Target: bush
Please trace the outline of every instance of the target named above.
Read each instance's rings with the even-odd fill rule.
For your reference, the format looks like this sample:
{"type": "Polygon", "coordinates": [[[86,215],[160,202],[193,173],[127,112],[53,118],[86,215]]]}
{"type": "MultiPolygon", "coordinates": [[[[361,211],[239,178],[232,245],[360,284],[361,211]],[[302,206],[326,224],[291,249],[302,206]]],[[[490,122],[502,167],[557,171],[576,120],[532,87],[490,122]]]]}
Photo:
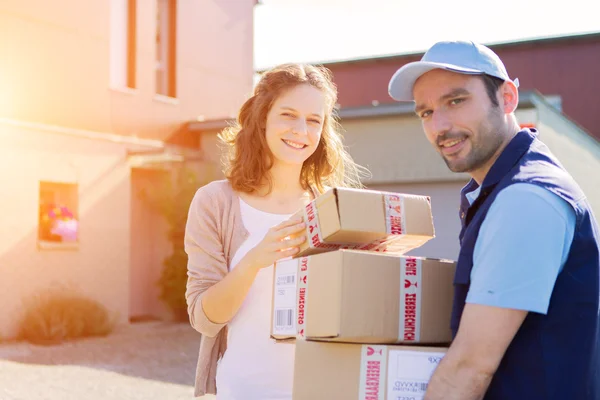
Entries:
{"type": "Polygon", "coordinates": [[[167,221],[169,227],[168,238],[172,245],[172,253],[163,262],[163,268],[160,278],[157,283],[160,291],[160,300],[169,308],[174,320],[180,322],[188,322],[187,306],[185,298],[187,279],[187,255],[184,249],[185,228],[190,204],[198,188],[209,182],[211,174],[206,171],[206,175],[201,179],[194,170],[184,167],[173,170],[171,175],[158,185],[151,191],[145,191],[140,194],[145,201],[167,221]]]}
{"type": "Polygon", "coordinates": [[[187,255],[182,247],[177,247],[171,255],[165,259],[159,282],[160,292],[160,298],[169,308],[175,321],[184,322],[188,320],[187,307],[185,296],[187,277],[187,255]]]}
{"type": "Polygon", "coordinates": [[[66,340],[107,335],[112,332],[116,323],[116,318],[111,318],[110,314],[104,306],[97,302],[77,293],[73,290],[62,288],[55,288],[47,290],[27,302],[24,313],[19,324],[18,339],[37,344],[47,345],[60,343],[66,340]]]}

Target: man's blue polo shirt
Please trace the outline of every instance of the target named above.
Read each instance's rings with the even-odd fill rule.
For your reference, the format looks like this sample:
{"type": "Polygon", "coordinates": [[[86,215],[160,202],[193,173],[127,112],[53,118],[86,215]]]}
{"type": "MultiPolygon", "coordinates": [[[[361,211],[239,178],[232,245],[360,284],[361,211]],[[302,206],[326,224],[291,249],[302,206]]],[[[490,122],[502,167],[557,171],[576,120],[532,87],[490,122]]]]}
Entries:
{"type": "MultiPolygon", "coordinates": [[[[546,314],[555,282],[566,261],[573,238],[576,218],[573,208],[565,201],[549,191],[539,186],[526,183],[517,183],[504,188],[497,196],[482,224],[474,250],[473,267],[471,274],[471,283],[466,301],[470,303],[506,308],[517,309],[546,314]]],[[[479,194],[479,188],[466,195],[471,204],[479,194]]]]}

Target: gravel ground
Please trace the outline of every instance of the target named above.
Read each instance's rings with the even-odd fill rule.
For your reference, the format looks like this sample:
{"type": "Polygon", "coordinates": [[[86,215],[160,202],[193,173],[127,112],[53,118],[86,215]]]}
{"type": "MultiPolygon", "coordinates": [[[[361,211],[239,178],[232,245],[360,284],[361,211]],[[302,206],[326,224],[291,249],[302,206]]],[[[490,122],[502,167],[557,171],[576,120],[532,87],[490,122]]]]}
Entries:
{"type": "MultiPolygon", "coordinates": [[[[131,399],[158,400],[193,400],[193,384],[200,336],[187,324],[176,324],[157,322],[148,322],[119,327],[111,336],[70,342],[54,346],[37,346],[26,343],[0,343],[0,400],[127,400],[131,399]]],[[[215,400],[212,396],[205,396],[204,400],[215,400]]]]}

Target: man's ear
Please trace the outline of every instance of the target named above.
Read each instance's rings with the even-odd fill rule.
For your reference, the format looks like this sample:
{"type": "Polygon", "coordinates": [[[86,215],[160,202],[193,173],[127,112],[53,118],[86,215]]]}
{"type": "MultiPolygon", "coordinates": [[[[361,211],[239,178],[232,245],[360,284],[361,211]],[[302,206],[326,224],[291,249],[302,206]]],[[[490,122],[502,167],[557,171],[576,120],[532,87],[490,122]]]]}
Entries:
{"type": "Polygon", "coordinates": [[[500,91],[501,99],[500,105],[502,106],[505,114],[510,114],[514,112],[518,106],[519,98],[518,90],[516,86],[513,82],[509,81],[505,81],[501,87],[500,91]]]}

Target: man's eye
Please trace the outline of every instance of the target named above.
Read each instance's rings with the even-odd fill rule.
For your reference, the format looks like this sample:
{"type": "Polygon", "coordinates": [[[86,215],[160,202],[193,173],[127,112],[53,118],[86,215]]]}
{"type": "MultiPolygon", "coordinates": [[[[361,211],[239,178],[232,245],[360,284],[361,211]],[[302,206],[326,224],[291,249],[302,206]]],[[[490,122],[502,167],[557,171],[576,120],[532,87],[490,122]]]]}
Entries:
{"type": "Polygon", "coordinates": [[[429,117],[431,115],[431,111],[427,110],[429,111],[426,111],[422,112],[419,116],[421,119],[429,117]]]}
{"type": "Polygon", "coordinates": [[[453,105],[456,105],[461,103],[465,100],[461,98],[457,99],[454,99],[449,102],[453,105]]]}

